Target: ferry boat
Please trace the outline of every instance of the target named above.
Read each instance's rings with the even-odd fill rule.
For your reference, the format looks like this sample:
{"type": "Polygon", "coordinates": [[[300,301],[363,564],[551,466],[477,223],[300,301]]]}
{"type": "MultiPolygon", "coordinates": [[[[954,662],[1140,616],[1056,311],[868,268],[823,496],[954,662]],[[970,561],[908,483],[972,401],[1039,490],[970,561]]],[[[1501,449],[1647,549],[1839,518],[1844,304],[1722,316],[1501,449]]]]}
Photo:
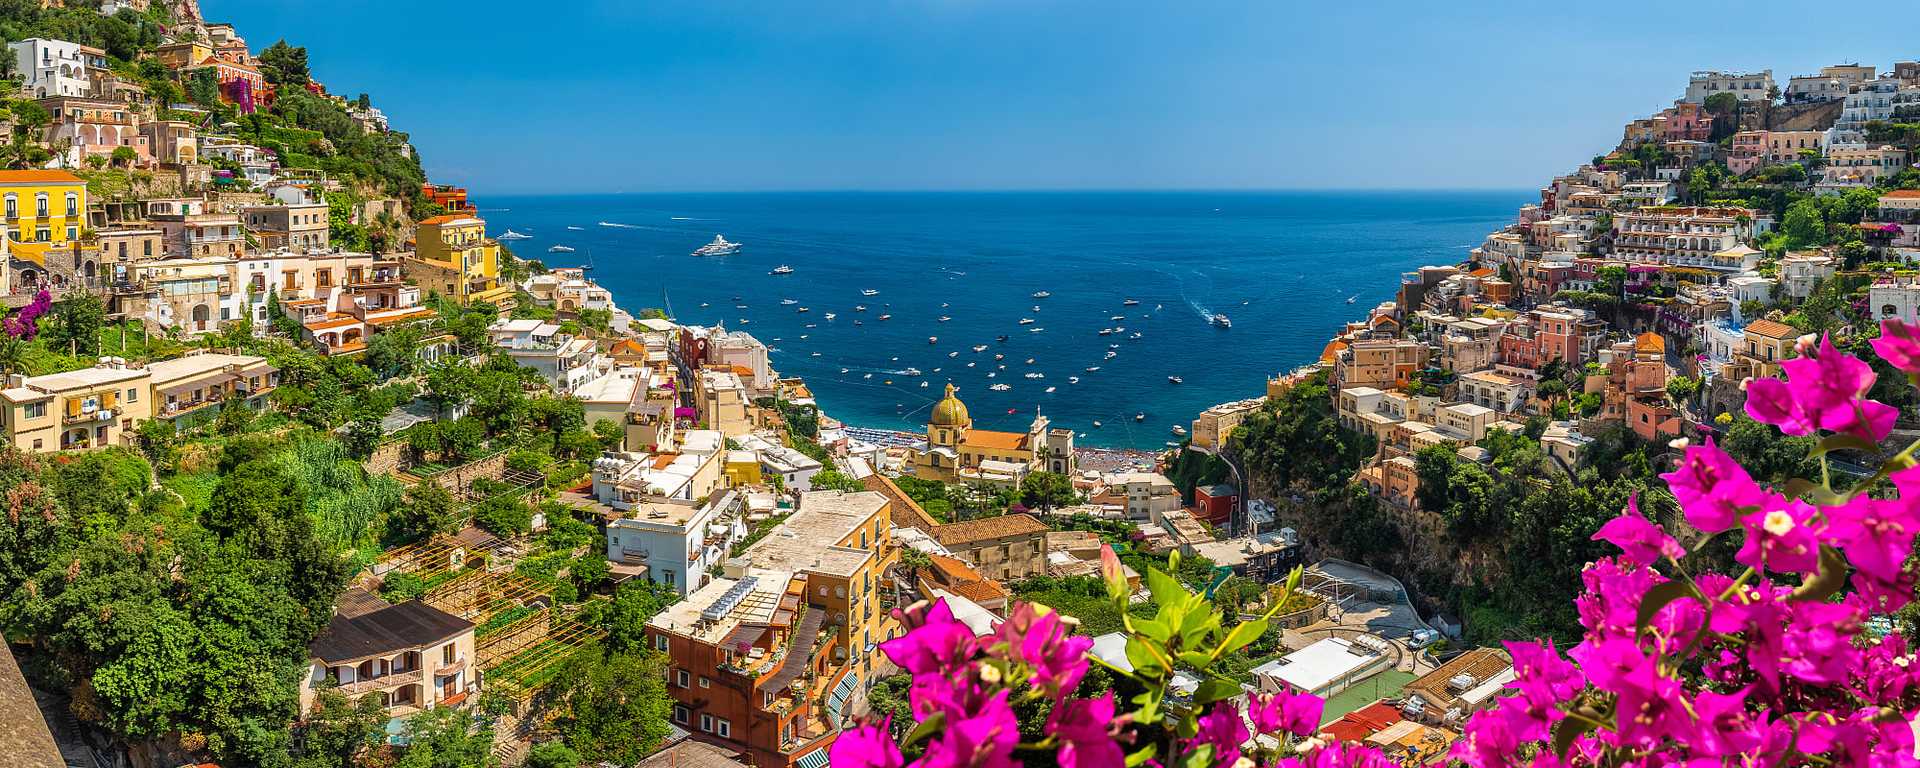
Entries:
{"type": "Polygon", "coordinates": [[[793,274],[795,270],[791,267],[787,265],[780,265],[771,271],[770,274],[775,275],[786,275],[793,274]]]}
{"type": "Polygon", "coordinates": [[[1031,294],[1032,298],[1041,299],[1049,298],[1052,294],[1048,291],[1042,290],[1043,291],[1038,291],[1031,294]]]}
{"type": "Polygon", "coordinates": [[[1224,314],[1214,314],[1210,322],[1215,326],[1224,329],[1231,328],[1231,320],[1224,314]]]}
{"type": "Polygon", "coordinates": [[[515,240],[530,239],[532,236],[508,229],[506,232],[496,237],[497,240],[515,240]]]}
{"type": "Polygon", "coordinates": [[[1183,384],[1183,379],[1179,376],[1175,375],[1171,375],[1167,377],[1168,382],[1172,384],[1183,384]]]}
{"type": "Polygon", "coordinates": [[[714,240],[692,252],[693,256],[726,256],[738,253],[743,246],[739,243],[727,241],[722,235],[716,235],[714,240]]]}
{"type": "Polygon", "coordinates": [[[571,253],[575,252],[575,249],[571,247],[563,245],[554,245],[549,248],[547,252],[554,253],[571,253]]]}
{"type": "Polygon", "coordinates": [[[863,289],[861,295],[865,297],[870,297],[878,295],[878,291],[874,289],[863,289]]]}
{"type": "Polygon", "coordinates": [[[1136,306],[1141,303],[1137,300],[1129,298],[1123,301],[1123,306],[1136,306]]]}

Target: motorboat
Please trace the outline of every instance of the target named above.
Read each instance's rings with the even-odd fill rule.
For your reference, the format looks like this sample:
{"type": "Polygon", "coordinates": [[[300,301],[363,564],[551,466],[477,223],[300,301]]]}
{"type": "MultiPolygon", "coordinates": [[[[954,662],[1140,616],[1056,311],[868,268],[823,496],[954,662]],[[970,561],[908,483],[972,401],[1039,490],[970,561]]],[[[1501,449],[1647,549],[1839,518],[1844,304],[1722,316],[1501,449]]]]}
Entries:
{"type": "Polygon", "coordinates": [[[1029,328],[1029,333],[1040,333],[1046,329],[1039,327],[1029,328]]]}
{"type": "Polygon", "coordinates": [[[1078,376],[1070,376],[1068,380],[1070,384],[1075,384],[1079,383],[1080,379],[1078,376]]]}
{"type": "Polygon", "coordinates": [[[856,305],[855,311],[860,312],[864,312],[869,309],[864,305],[856,305]]]}
{"type": "Polygon", "coordinates": [[[498,240],[516,240],[529,239],[533,236],[514,231],[509,229],[504,233],[495,237],[498,240]]]}
{"type": "Polygon", "coordinates": [[[798,303],[796,299],[786,298],[779,301],[783,305],[794,305],[798,303]]]}
{"type": "Polygon", "coordinates": [[[929,386],[929,382],[925,381],[922,381],[919,386],[922,388],[926,388],[929,386]]]}
{"type": "Polygon", "coordinates": [[[1231,320],[1224,314],[1214,314],[1210,321],[1215,326],[1224,329],[1231,328],[1231,320]]]}
{"type": "Polygon", "coordinates": [[[1103,328],[1098,331],[1096,335],[1104,336],[1108,336],[1113,333],[1113,329],[1109,327],[1110,328],[1103,328]]]}
{"type": "Polygon", "coordinates": [[[554,245],[549,248],[547,252],[554,253],[571,253],[575,252],[575,249],[571,247],[563,245],[554,245]]]}
{"type": "Polygon", "coordinates": [[[834,313],[825,313],[824,318],[830,321],[834,320],[838,316],[834,313]]]}
{"type": "Polygon", "coordinates": [[[701,257],[710,256],[726,256],[738,253],[742,247],[740,243],[728,241],[721,235],[716,235],[713,241],[693,251],[692,255],[701,257]]]}
{"type": "Polygon", "coordinates": [[[1002,334],[997,336],[996,340],[1001,343],[1007,343],[1010,339],[1009,335],[1002,334]]]}
{"type": "Polygon", "coordinates": [[[841,374],[845,374],[849,372],[850,369],[846,368],[843,367],[840,371],[841,374]]]}
{"type": "Polygon", "coordinates": [[[1052,386],[1048,386],[1043,392],[1050,394],[1056,392],[1056,387],[1052,386]]]}
{"type": "Polygon", "coordinates": [[[1006,356],[1002,353],[997,353],[993,356],[995,360],[1003,360],[1006,356]]]}
{"type": "Polygon", "coordinates": [[[1137,422],[1143,422],[1145,418],[1144,412],[1139,412],[1141,413],[1136,413],[1135,420],[1137,422]]]}
{"type": "Polygon", "coordinates": [[[1187,429],[1180,425],[1173,425],[1170,431],[1174,436],[1187,436],[1187,429]]]}
{"type": "Polygon", "coordinates": [[[1110,350],[1105,353],[1103,360],[1104,359],[1110,360],[1117,357],[1117,352],[1110,350]]]}
{"type": "Polygon", "coordinates": [[[1021,318],[1018,322],[1019,325],[1030,325],[1036,322],[1033,318],[1021,318]]]}
{"type": "Polygon", "coordinates": [[[1354,304],[1357,300],[1358,296],[1356,294],[1355,296],[1349,297],[1346,302],[1348,304],[1354,304]]]}
{"type": "Polygon", "coordinates": [[[1027,372],[1024,376],[1029,379],[1040,379],[1044,378],[1044,374],[1039,372],[1027,372]]]}
{"type": "Polygon", "coordinates": [[[931,336],[927,338],[929,343],[931,345],[937,344],[938,340],[938,336],[931,336]]]}
{"type": "Polygon", "coordinates": [[[967,367],[971,368],[976,366],[976,363],[972,362],[968,362],[966,367],[967,367]]]}
{"type": "Polygon", "coordinates": [[[770,274],[775,275],[786,275],[793,274],[795,270],[791,267],[787,265],[781,265],[770,271],[770,274]]]}
{"type": "Polygon", "coordinates": [[[877,319],[882,321],[889,320],[892,316],[889,314],[881,314],[877,319]]]}
{"type": "Polygon", "coordinates": [[[1136,306],[1141,303],[1137,300],[1129,298],[1123,301],[1123,306],[1136,306]]]}
{"type": "Polygon", "coordinates": [[[989,389],[995,391],[1008,391],[1012,389],[1010,385],[1003,383],[997,383],[990,386],[989,389]]]}
{"type": "Polygon", "coordinates": [[[1102,423],[1096,420],[1091,423],[1096,428],[1102,427],[1102,423]]]}
{"type": "Polygon", "coordinates": [[[938,318],[938,322],[947,322],[953,319],[949,316],[942,315],[938,318]]]}
{"type": "Polygon", "coordinates": [[[880,292],[874,289],[865,289],[861,291],[861,295],[865,297],[870,297],[877,296],[880,292]]]}
{"type": "Polygon", "coordinates": [[[903,370],[903,375],[918,377],[922,375],[922,373],[918,368],[910,367],[903,370]]]}
{"type": "Polygon", "coordinates": [[[1051,292],[1044,290],[1031,293],[1032,298],[1039,299],[1043,299],[1051,297],[1051,292]]]}
{"type": "Polygon", "coordinates": [[[972,351],[976,353],[984,352],[985,350],[989,348],[987,345],[976,345],[972,347],[972,351]]]}
{"type": "Polygon", "coordinates": [[[797,308],[796,311],[798,313],[806,313],[810,312],[810,308],[802,306],[797,308]]]}
{"type": "Polygon", "coordinates": [[[1117,322],[1125,319],[1125,315],[1117,315],[1113,316],[1110,316],[1109,320],[1117,322]]]}
{"type": "Polygon", "coordinates": [[[959,355],[959,351],[949,352],[949,358],[955,358],[959,355]]]}
{"type": "Polygon", "coordinates": [[[1184,380],[1182,377],[1175,375],[1171,375],[1167,377],[1168,382],[1172,384],[1182,384],[1184,380]]]}
{"type": "Polygon", "coordinates": [[[1100,370],[1101,366],[1096,365],[1087,367],[1084,370],[1089,373],[1096,372],[1100,370]]]}

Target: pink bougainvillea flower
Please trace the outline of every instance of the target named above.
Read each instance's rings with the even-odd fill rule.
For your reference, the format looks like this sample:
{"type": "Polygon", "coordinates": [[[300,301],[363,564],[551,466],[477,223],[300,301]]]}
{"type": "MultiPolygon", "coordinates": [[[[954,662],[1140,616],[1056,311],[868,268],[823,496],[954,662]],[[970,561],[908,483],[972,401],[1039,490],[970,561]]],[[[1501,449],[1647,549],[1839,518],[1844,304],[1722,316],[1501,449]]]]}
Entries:
{"type": "Polygon", "coordinates": [[[1780,366],[1786,374],[1795,402],[1807,413],[1824,413],[1831,410],[1848,408],[1872,386],[1876,378],[1870,365],[1852,356],[1841,352],[1833,345],[1830,336],[1822,334],[1817,351],[1780,361],[1780,366]]]}
{"type": "Polygon", "coordinates": [[[1519,693],[1502,706],[1515,707],[1514,718],[1527,718],[1542,734],[1563,716],[1557,708],[1558,703],[1568,700],[1585,687],[1579,669],[1559,655],[1552,641],[1543,644],[1530,642],[1509,642],[1505,644],[1513,663],[1515,680],[1507,685],[1519,693]]]}
{"type": "Polygon", "coordinates": [[[1217,768],[1229,768],[1237,762],[1241,755],[1241,746],[1250,736],[1238,710],[1231,702],[1223,701],[1217,703],[1205,714],[1197,719],[1198,733],[1188,741],[1182,754],[1190,754],[1203,745],[1211,745],[1214,764],[1217,768]]]}
{"type": "Polygon", "coordinates": [[[1097,698],[1070,700],[1054,708],[1049,717],[1045,732],[1059,740],[1058,762],[1064,768],[1109,768],[1125,763],[1125,755],[1114,738],[1126,718],[1117,718],[1113,692],[1109,691],[1097,698]]]}
{"type": "Polygon", "coordinates": [[[1084,635],[1071,634],[1058,613],[1045,607],[1029,603],[1021,603],[998,628],[988,647],[988,654],[993,657],[1025,664],[1032,670],[1030,684],[1044,689],[1056,699],[1076,689],[1088,669],[1087,651],[1092,647],[1093,639],[1084,635]]]}
{"type": "Polygon", "coordinates": [[[1685,552],[1674,539],[1666,533],[1662,527],[1647,520],[1638,509],[1638,494],[1634,494],[1622,514],[1601,527],[1593,536],[1591,540],[1608,542],[1622,549],[1626,559],[1641,565],[1651,565],[1664,556],[1678,558],[1685,552]]]}
{"type": "Polygon", "coordinates": [[[1881,322],[1881,335],[1870,342],[1872,349],[1895,368],[1909,374],[1920,373],[1920,337],[1916,337],[1916,329],[1907,325],[1896,317],[1881,322]]]}
{"type": "Polygon", "coordinates": [[[1812,434],[1817,427],[1817,419],[1805,411],[1794,398],[1791,389],[1785,381],[1769,378],[1757,378],[1747,382],[1745,409],[1749,416],[1757,421],[1778,427],[1788,435],[1802,436],[1812,434]]]}
{"type": "Polygon", "coordinates": [[[1778,508],[1757,510],[1742,517],[1742,524],[1746,533],[1743,545],[1734,558],[1742,564],[1778,573],[1813,573],[1819,569],[1819,535],[1826,526],[1814,520],[1814,507],[1797,501],[1778,508]]]}
{"type": "Polygon", "coordinates": [[[1713,533],[1731,528],[1746,507],[1767,506],[1775,496],[1759,486],[1731,456],[1709,439],[1702,444],[1685,448],[1681,463],[1674,471],[1660,476],[1668,484],[1689,523],[1703,531],[1713,533]]]}
{"type": "Polygon", "coordinates": [[[855,728],[842,731],[829,749],[829,763],[842,768],[902,768],[905,762],[902,753],[890,736],[891,717],[876,723],[864,723],[855,728]]]}
{"type": "Polygon", "coordinates": [[[1658,665],[1648,661],[1616,678],[1609,687],[1616,693],[1616,733],[1621,744],[1641,746],[1655,745],[1691,726],[1679,700],[1681,686],[1679,681],[1662,674],[1658,665]]]}
{"type": "Polygon", "coordinates": [[[966,713],[948,713],[947,724],[928,746],[923,758],[916,762],[916,768],[1011,768],[1017,764],[1012,758],[1012,752],[1019,739],[1018,722],[1008,701],[1009,691],[1001,690],[985,700],[978,708],[966,713]]]}
{"type": "Polygon", "coordinates": [[[1499,699],[1494,708],[1477,712],[1465,725],[1461,737],[1454,742],[1448,756],[1472,768],[1508,768],[1523,765],[1518,756],[1521,744],[1544,738],[1544,732],[1538,737],[1526,735],[1533,728],[1525,719],[1517,716],[1516,697],[1499,699]]]}
{"type": "Polygon", "coordinates": [[[1734,692],[1725,694],[1703,691],[1693,700],[1691,707],[1695,721],[1689,737],[1690,742],[1698,756],[1713,758],[1753,754],[1764,741],[1764,730],[1754,727],[1753,717],[1746,709],[1747,689],[1743,688],[1734,692]]]}
{"type": "Polygon", "coordinates": [[[1754,379],[1747,386],[1747,411],[1756,420],[1775,425],[1788,435],[1808,435],[1819,429],[1855,435],[1875,442],[1886,439],[1899,413],[1896,408],[1863,397],[1877,379],[1870,365],[1835,348],[1829,337],[1823,336],[1816,352],[1780,362],[1788,377],[1786,382],[1768,378],[1754,379]]]}
{"type": "Polygon", "coordinates": [[[1288,688],[1278,693],[1256,696],[1250,701],[1248,713],[1257,731],[1264,734],[1287,733],[1302,737],[1311,735],[1317,730],[1324,708],[1324,700],[1311,694],[1297,693],[1288,688]]]}
{"type": "Polygon", "coordinates": [[[908,630],[901,636],[881,643],[879,647],[893,663],[914,675],[933,674],[950,675],[973,654],[976,640],[972,630],[954,617],[944,598],[929,604],[917,604],[905,610],[896,610],[896,617],[908,630]]]}

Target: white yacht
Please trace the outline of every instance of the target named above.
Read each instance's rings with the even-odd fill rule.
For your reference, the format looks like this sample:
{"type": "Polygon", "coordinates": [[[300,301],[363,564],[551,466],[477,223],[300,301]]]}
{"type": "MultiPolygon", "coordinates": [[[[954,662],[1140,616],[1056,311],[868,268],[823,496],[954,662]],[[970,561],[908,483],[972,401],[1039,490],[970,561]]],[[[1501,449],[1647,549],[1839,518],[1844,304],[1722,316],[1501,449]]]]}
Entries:
{"type": "Polygon", "coordinates": [[[571,253],[575,252],[575,249],[571,247],[563,245],[554,245],[549,248],[547,252],[554,253],[571,253]]]}
{"type": "Polygon", "coordinates": [[[789,305],[787,306],[798,304],[797,300],[789,298],[781,299],[781,305],[789,305]]]}
{"type": "Polygon", "coordinates": [[[1033,318],[1021,318],[1018,322],[1019,325],[1030,325],[1036,322],[1033,318]]]}
{"type": "Polygon", "coordinates": [[[874,289],[863,289],[861,295],[865,297],[870,297],[878,295],[880,293],[874,289]]]}
{"type": "Polygon", "coordinates": [[[1184,380],[1182,377],[1175,375],[1171,375],[1167,377],[1168,382],[1172,384],[1182,384],[1184,380]]]}
{"type": "Polygon", "coordinates": [[[721,235],[716,235],[714,240],[692,252],[693,256],[726,256],[738,253],[743,246],[739,243],[728,241],[721,235]]]}
{"type": "Polygon", "coordinates": [[[989,347],[986,345],[975,345],[971,350],[976,353],[984,352],[989,347]]]}
{"type": "Polygon", "coordinates": [[[770,274],[775,275],[788,275],[793,274],[795,270],[791,267],[787,265],[781,265],[770,271],[770,274]]]}
{"type": "Polygon", "coordinates": [[[497,240],[515,240],[530,239],[532,236],[508,229],[506,232],[496,237],[497,240]]]}
{"type": "Polygon", "coordinates": [[[1224,314],[1214,314],[1210,321],[1215,326],[1224,329],[1231,328],[1231,320],[1224,314]]]}
{"type": "Polygon", "coordinates": [[[988,388],[995,391],[1008,391],[1012,389],[1010,385],[1004,383],[996,383],[988,388]]]}
{"type": "Polygon", "coordinates": [[[825,313],[824,318],[830,321],[834,320],[837,316],[836,313],[825,313]]]}
{"type": "Polygon", "coordinates": [[[1032,298],[1041,299],[1049,298],[1052,294],[1048,291],[1042,290],[1043,291],[1038,291],[1031,294],[1032,298]]]}

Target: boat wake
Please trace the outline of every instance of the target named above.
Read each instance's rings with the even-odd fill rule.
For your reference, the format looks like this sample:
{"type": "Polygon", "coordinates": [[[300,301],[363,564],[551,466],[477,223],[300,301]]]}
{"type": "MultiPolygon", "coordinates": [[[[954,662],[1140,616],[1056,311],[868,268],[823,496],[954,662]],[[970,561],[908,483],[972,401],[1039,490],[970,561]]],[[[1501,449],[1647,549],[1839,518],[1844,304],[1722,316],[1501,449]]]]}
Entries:
{"type": "Polygon", "coordinates": [[[646,226],[638,225],[603,221],[599,221],[598,226],[610,228],[631,229],[649,229],[646,226]]]}

